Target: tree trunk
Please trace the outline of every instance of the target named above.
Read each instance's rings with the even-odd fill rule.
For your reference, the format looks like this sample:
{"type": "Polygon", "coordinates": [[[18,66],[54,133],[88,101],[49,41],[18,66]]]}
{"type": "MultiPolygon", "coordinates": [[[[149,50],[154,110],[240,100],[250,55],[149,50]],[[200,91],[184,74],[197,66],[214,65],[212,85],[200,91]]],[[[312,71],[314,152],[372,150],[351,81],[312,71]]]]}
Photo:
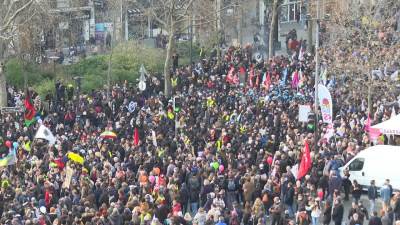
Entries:
{"type": "Polygon", "coordinates": [[[269,58],[271,58],[273,57],[275,52],[274,45],[276,41],[275,39],[277,30],[276,27],[278,20],[277,21],[278,9],[278,0],[274,0],[273,2],[272,9],[272,15],[270,28],[269,39],[269,55],[268,53],[269,58]]]}
{"type": "Polygon", "coordinates": [[[164,67],[164,95],[167,97],[169,97],[171,93],[171,89],[170,70],[170,64],[173,52],[172,54],[172,52],[174,48],[175,40],[175,36],[174,25],[172,22],[170,27],[169,32],[168,44],[165,62],[164,67]]]}
{"type": "Polygon", "coordinates": [[[0,58],[0,107],[6,107],[7,105],[7,95],[6,82],[5,75],[3,67],[3,62],[0,58]]]}
{"type": "Polygon", "coordinates": [[[308,20],[307,23],[307,32],[308,30],[307,37],[307,50],[310,54],[312,51],[313,35],[313,31],[312,26],[313,28],[313,24],[312,20],[308,20]]]}
{"type": "Polygon", "coordinates": [[[370,117],[374,116],[372,114],[372,89],[371,91],[372,87],[371,88],[372,84],[372,77],[371,72],[367,71],[369,72],[368,75],[369,79],[368,80],[368,94],[367,98],[368,104],[367,102],[368,106],[368,113],[370,117]]]}
{"type": "Polygon", "coordinates": [[[6,80],[4,70],[4,61],[5,45],[4,41],[1,41],[0,39],[0,107],[6,107],[7,105],[7,95],[6,80]]]}

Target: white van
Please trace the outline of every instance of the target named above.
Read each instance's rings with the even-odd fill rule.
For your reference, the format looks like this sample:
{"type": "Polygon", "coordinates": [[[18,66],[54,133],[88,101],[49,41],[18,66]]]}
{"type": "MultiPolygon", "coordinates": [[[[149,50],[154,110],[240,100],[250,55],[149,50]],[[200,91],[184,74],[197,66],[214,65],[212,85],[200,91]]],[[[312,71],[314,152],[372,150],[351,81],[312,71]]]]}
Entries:
{"type": "Polygon", "coordinates": [[[343,177],[343,171],[348,168],[350,175],[350,179],[351,181],[355,180],[367,190],[371,180],[375,180],[376,187],[381,187],[384,183],[386,179],[389,179],[393,189],[400,190],[400,146],[381,145],[377,145],[368,148],[362,151],[358,154],[352,159],[344,166],[339,169],[342,177],[343,177]]]}

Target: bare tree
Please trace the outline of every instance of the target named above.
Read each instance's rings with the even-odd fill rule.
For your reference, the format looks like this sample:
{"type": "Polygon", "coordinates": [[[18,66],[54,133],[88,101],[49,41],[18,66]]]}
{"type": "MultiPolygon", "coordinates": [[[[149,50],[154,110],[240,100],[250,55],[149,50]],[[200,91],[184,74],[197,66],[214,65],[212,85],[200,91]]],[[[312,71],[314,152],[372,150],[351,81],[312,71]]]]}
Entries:
{"type": "Polygon", "coordinates": [[[393,23],[394,21],[395,9],[400,7],[400,2],[396,0],[377,1],[376,3],[365,1],[361,4],[354,4],[354,2],[348,1],[336,0],[337,6],[333,12],[331,21],[326,25],[327,31],[330,35],[326,40],[321,51],[323,57],[323,61],[329,65],[329,72],[336,74],[344,74],[357,85],[351,88],[359,89],[358,95],[366,94],[368,97],[368,111],[371,112],[373,99],[373,90],[374,86],[379,86],[381,91],[391,84],[383,79],[374,78],[373,73],[374,70],[383,72],[383,67],[390,67],[392,63],[399,60],[399,54],[394,50],[400,47],[399,43],[392,36],[394,33],[393,23]],[[367,94],[365,88],[359,88],[367,86],[367,94]],[[366,83],[368,85],[359,85],[366,83]]]}
{"type": "MultiPolygon", "coordinates": [[[[28,35],[26,34],[33,35],[32,34],[21,28],[28,23],[32,23],[34,17],[40,13],[45,12],[47,3],[43,1],[33,0],[21,0],[17,1],[13,0],[0,0],[0,106],[7,106],[7,98],[6,81],[4,71],[4,61],[9,54],[10,56],[10,46],[19,46],[18,40],[21,39],[23,34],[28,35]]],[[[23,40],[29,39],[28,37],[23,40]]]]}
{"type": "Polygon", "coordinates": [[[189,11],[191,7],[195,0],[153,0],[151,5],[147,7],[141,6],[154,20],[158,22],[167,33],[168,35],[168,44],[166,53],[166,57],[164,67],[164,94],[169,97],[171,93],[170,66],[172,57],[175,44],[175,40],[176,36],[183,27],[187,21],[189,11]]]}
{"type": "Polygon", "coordinates": [[[272,58],[274,55],[274,45],[277,40],[278,26],[278,9],[279,5],[281,2],[281,0],[270,0],[268,1],[272,1],[272,15],[270,27],[269,40],[269,55],[268,53],[269,58],[272,58]]]}

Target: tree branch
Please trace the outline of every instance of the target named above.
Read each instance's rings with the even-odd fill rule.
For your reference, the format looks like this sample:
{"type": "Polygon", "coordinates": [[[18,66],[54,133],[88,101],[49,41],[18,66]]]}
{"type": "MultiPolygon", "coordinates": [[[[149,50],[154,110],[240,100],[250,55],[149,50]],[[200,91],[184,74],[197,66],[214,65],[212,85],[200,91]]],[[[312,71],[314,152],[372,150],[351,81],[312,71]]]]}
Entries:
{"type": "Polygon", "coordinates": [[[20,8],[16,10],[14,14],[9,18],[6,24],[5,24],[1,27],[0,28],[0,33],[1,33],[8,29],[8,28],[17,16],[21,13],[33,3],[33,0],[30,0],[20,8]]]}

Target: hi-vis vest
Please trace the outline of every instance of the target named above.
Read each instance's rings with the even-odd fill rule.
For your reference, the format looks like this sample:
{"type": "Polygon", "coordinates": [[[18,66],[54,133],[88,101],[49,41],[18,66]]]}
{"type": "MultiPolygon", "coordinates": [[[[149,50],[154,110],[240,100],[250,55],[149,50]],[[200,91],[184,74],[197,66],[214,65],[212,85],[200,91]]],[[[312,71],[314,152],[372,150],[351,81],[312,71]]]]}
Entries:
{"type": "Polygon", "coordinates": [[[214,106],[215,105],[215,101],[213,99],[209,98],[208,100],[207,98],[207,107],[210,108],[214,106]]]}
{"type": "Polygon", "coordinates": [[[225,115],[223,118],[226,122],[229,121],[231,116],[229,115],[225,115]]]}
{"type": "Polygon", "coordinates": [[[222,145],[222,141],[220,138],[216,143],[217,150],[219,151],[221,149],[222,145]]]}
{"type": "Polygon", "coordinates": [[[171,78],[171,83],[172,87],[176,87],[177,85],[177,78],[173,79],[175,78],[171,78]]]}
{"type": "Polygon", "coordinates": [[[167,111],[167,117],[171,120],[173,120],[175,117],[174,113],[169,111],[168,113],[167,111]]]}
{"type": "Polygon", "coordinates": [[[242,134],[246,132],[246,127],[245,126],[241,126],[240,129],[240,133],[242,133],[242,134]]]}

